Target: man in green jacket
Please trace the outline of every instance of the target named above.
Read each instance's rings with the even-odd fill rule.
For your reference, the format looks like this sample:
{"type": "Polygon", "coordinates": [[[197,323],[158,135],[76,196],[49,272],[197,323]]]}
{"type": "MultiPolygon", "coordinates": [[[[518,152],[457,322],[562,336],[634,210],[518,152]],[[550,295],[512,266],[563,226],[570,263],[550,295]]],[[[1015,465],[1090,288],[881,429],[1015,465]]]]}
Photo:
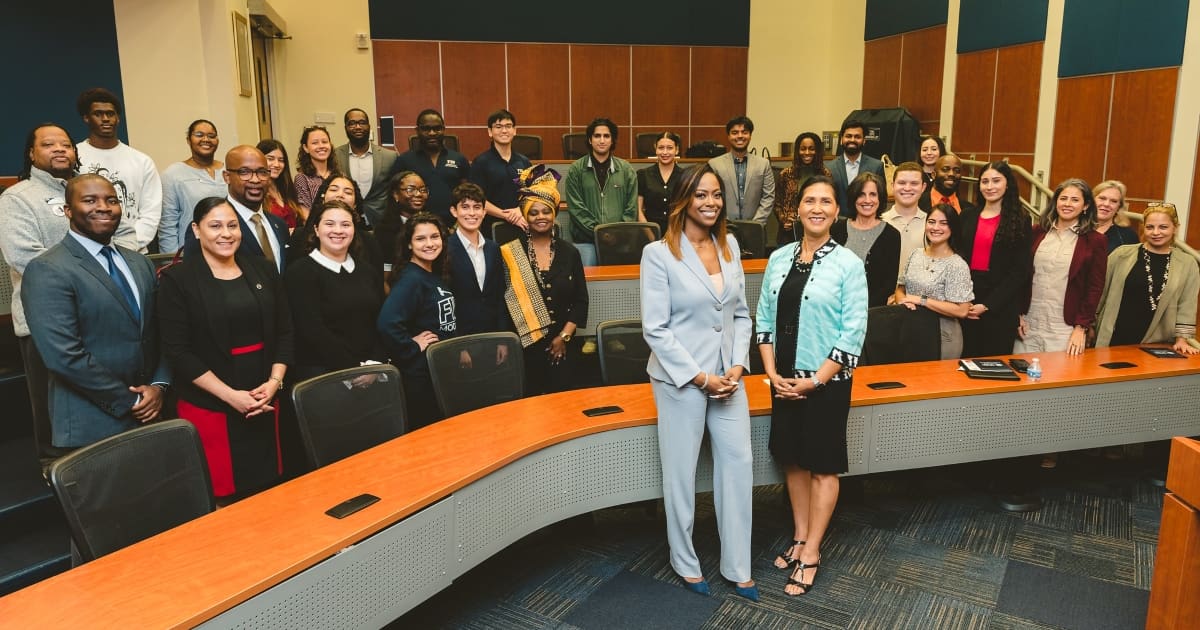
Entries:
{"type": "Polygon", "coordinates": [[[597,262],[594,229],[599,224],[637,220],[637,180],[635,171],[628,162],[612,155],[612,149],[618,138],[618,126],[607,118],[597,118],[588,125],[587,134],[590,153],[574,162],[569,169],[564,183],[571,225],[571,236],[585,266],[595,266],[597,262]]]}

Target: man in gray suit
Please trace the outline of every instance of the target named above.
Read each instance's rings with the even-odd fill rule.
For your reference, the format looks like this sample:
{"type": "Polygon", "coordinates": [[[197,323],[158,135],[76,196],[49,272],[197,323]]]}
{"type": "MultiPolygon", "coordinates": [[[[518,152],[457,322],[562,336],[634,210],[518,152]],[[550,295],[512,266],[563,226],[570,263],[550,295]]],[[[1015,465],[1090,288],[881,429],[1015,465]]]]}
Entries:
{"type": "Polygon", "coordinates": [[[839,215],[845,217],[855,217],[856,211],[853,205],[854,201],[846,198],[847,185],[862,172],[875,172],[882,181],[887,181],[883,165],[881,161],[862,152],[865,139],[865,124],[852,119],[844,122],[839,134],[841,151],[839,155],[825,164],[831,173],[838,199],[839,215]]]}
{"type": "Polygon", "coordinates": [[[726,191],[725,206],[729,220],[753,220],[765,225],[774,205],[775,191],[775,179],[769,160],[756,155],[749,155],[748,150],[754,128],[753,122],[744,115],[732,119],[725,125],[731,151],[710,160],[709,164],[722,180],[726,191]]]}
{"type": "Polygon", "coordinates": [[[363,109],[354,108],[347,111],[344,116],[344,129],[349,142],[335,148],[335,155],[338,163],[346,168],[347,173],[358,185],[364,198],[358,209],[372,225],[379,225],[386,207],[389,193],[388,177],[398,156],[396,152],[370,141],[371,131],[370,118],[363,109]]]}
{"type": "Polygon", "coordinates": [[[50,373],[50,411],[53,446],[60,449],[79,448],[158,418],[163,404],[163,392],[169,381],[166,363],[160,356],[156,311],[156,278],[153,264],[144,256],[132,250],[109,244],[121,220],[121,206],[114,186],[100,175],[82,175],[67,182],[65,211],[71,227],[65,238],[27,265],[21,290],[32,338],[50,373]]]}

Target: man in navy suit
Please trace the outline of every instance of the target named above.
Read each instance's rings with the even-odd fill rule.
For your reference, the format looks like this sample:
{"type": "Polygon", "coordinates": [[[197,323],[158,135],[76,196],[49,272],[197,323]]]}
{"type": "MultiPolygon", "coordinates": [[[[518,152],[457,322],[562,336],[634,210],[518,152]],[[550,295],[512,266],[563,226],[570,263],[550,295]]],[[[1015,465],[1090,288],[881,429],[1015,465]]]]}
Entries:
{"type": "Polygon", "coordinates": [[[158,418],[169,379],[166,362],[160,356],[156,309],[156,278],[153,263],[135,251],[110,244],[121,220],[122,210],[115,187],[101,175],[82,175],[67,182],[65,212],[71,227],[65,238],[27,265],[21,290],[33,341],[50,373],[50,411],[53,446],[60,449],[79,448],[158,418]]]}
{"type": "MultiPolygon", "coordinates": [[[[265,155],[252,145],[239,145],[229,150],[226,156],[224,178],[228,188],[228,199],[238,215],[242,237],[238,253],[261,256],[274,263],[278,271],[282,272],[285,266],[289,236],[285,220],[263,210],[263,202],[266,196],[269,177],[265,155]]],[[[198,254],[199,245],[193,232],[189,229],[185,234],[185,255],[198,254]]]]}
{"type": "Polygon", "coordinates": [[[839,215],[845,217],[855,217],[854,201],[846,198],[847,186],[862,172],[874,172],[879,176],[881,181],[886,181],[884,168],[881,161],[862,152],[865,138],[865,125],[860,122],[852,119],[844,122],[839,133],[841,152],[832,160],[824,164],[830,171],[834,182],[839,206],[839,215]]]}
{"type": "MultiPolygon", "coordinates": [[[[449,239],[448,247],[451,266],[451,291],[455,298],[455,314],[458,335],[464,335],[505,330],[509,329],[504,295],[506,288],[500,250],[496,242],[482,236],[481,227],[486,216],[484,191],[473,182],[463,182],[452,191],[450,212],[456,220],[454,232],[449,239]]],[[[497,350],[496,365],[503,363],[508,346],[500,345],[497,350]]],[[[471,363],[470,357],[463,356],[463,364],[471,363]]]]}

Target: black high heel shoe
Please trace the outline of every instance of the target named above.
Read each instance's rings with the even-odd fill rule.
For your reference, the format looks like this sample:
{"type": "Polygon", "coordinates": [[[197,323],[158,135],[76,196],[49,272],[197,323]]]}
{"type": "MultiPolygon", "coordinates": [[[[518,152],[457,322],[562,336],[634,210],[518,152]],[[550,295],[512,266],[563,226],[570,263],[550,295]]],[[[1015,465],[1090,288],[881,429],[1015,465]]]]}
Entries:
{"type": "Polygon", "coordinates": [[[804,576],[804,572],[809,569],[816,569],[820,567],[820,561],[812,564],[807,564],[802,561],[797,560],[794,568],[791,574],[787,580],[787,586],[799,586],[802,590],[797,593],[790,593],[785,590],[785,594],[792,596],[804,595],[810,592],[815,582],[816,574],[814,574],[811,581],[807,583],[801,581],[804,576]]]}
{"type": "Polygon", "coordinates": [[[778,555],[774,562],[774,566],[779,569],[784,570],[790,569],[797,561],[792,556],[798,547],[805,545],[807,541],[799,540],[793,540],[791,545],[778,555]]]}

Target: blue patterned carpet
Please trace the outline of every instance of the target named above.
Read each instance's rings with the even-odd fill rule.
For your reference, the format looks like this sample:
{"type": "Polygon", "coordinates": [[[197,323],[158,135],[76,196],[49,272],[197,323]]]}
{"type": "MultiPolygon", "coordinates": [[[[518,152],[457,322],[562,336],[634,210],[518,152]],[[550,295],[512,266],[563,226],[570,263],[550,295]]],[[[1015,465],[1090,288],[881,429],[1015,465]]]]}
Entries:
{"type": "MultiPolygon", "coordinates": [[[[694,538],[714,594],[707,599],[684,590],[668,564],[663,518],[639,505],[602,510],[534,533],[481,565],[446,590],[392,624],[394,628],[599,629],[645,628],[1012,629],[1076,628],[1090,630],[1144,627],[1161,507],[1161,491],[1144,478],[1145,463],[1138,458],[1113,461],[1083,453],[1063,453],[1057,470],[1035,472],[1037,491],[1045,503],[1039,511],[1021,514],[1002,511],[987,487],[1005,466],[967,465],[845,479],[815,588],[809,595],[791,598],[782,593],[786,575],[772,566],[773,557],[789,541],[790,525],[780,485],[758,488],[755,495],[754,576],[764,597],[757,604],[738,597],[718,573],[718,543],[710,495],[701,495],[694,538]]],[[[1036,462],[1024,461],[1025,470],[1036,469],[1036,462]]]]}

